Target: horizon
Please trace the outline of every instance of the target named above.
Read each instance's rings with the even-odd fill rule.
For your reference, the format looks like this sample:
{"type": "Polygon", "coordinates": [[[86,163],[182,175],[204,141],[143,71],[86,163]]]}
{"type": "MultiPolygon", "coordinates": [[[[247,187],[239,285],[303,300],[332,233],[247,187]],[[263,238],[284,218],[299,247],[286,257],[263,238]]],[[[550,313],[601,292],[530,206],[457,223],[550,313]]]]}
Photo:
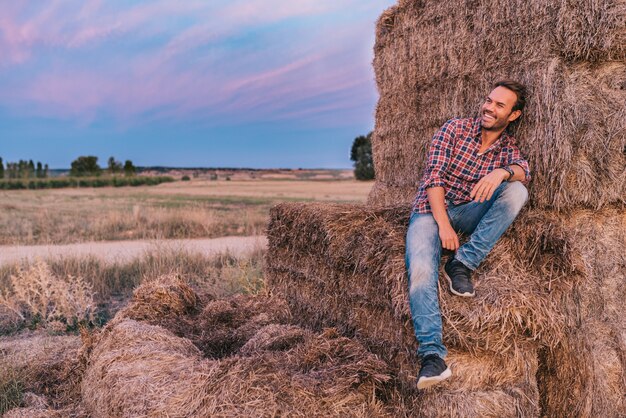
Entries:
{"type": "Polygon", "coordinates": [[[372,66],[375,23],[379,15],[396,1],[378,0],[364,4],[355,0],[346,0],[339,5],[329,0],[304,0],[293,5],[285,0],[191,1],[180,4],[164,1],[108,2],[67,0],[36,6],[20,0],[5,6],[0,23],[0,49],[7,52],[0,58],[0,156],[5,161],[34,160],[62,170],[80,155],[96,155],[103,164],[111,156],[131,160],[138,166],[223,166],[255,169],[276,167],[312,169],[351,169],[350,148],[354,138],[372,131],[377,94],[372,66]]]}

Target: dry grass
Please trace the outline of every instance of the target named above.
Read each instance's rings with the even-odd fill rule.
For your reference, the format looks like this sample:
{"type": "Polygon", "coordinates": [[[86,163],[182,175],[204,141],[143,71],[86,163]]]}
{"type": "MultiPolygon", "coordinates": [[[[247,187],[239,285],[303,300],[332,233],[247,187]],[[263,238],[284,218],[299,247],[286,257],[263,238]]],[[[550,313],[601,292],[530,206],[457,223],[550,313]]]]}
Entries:
{"type": "MultiPolygon", "coordinates": [[[[107,263],[92,257],[62,258],[36,262],[32,264],[14,264],[0,268],[0,291],[4,297],[0,300],[0,334],[15,331],[26,326],[37,326],[44,316],[51,319],[56,316],[55,309],[57,302],[65,300],[68,307],[76,305],[78,299],[68,299],[74,292],[72,284],[78,276],[85,279],[81,286],[93,293],[96,306],[95,318],[91,317],[93,311],[89,310],[89,318],[94,325],[105,323],[130,296],[132,292],[139,284],[163,275],[182,276],[197,289],[221,297],[239,293],[255,294],[263,291],[265,285],[263,277],[264,250],[258,249],[248,256],[240,258],[227,253],[208,257],[198,253],[165,249],[157,249],[129,262],[119,263],[107,263]],[[42,286],[46,288],[50,300],[45,303],[39,294],[43,293],[42,286]],[[36,291],[31,296],[31,287],[36,291]],[[25,305],[31,305],[30,309],[25,309],[25,305]]],[[[70,316],[71,310],[63,313],[70,316]]],[[[68,325],[67,320],[61,323],[68,325]]]]}
{"type": "Polygon", "coordinates": [[[263,235],[268,218],[269,207],[281,201],[303,200],[364,201],[372,184],[349,181],[279,181],[259,180],[255,181],[205,181],[179,182],[155,187],[121,188],[0,191],[0,220],[0,245],[57,244],[90,241],[136,239],[207,238],[236,235],[240,236],[263,235]]]}

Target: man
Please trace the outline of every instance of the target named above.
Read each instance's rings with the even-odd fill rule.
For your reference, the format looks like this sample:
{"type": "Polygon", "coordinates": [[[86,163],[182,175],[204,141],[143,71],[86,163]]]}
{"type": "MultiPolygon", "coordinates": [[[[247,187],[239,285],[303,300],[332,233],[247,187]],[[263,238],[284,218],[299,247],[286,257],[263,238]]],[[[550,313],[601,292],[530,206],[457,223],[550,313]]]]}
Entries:
{"type": "Polygon", "coordinates": [[[525,186],[531,178],[528,164],[521,155],[513,137],[506,132],[508,125],[520,117],[525,104],[526,88],[519,83],[509,80],[497,82],[482,106],[479,118],[454,119],[447,121],[434,136],[429,150],[428,161],[415,201],[406,238],[406,260],[409,279],[409,297],[415,333],[419,346],[417,354],[422,363],[418,379],[418,388],[422,389],[438,383],[452,375],[444,361],[447,351],[442,341],[442,323],[438,300],[438,269],[442,248],[456,252],[445,262],[444,271],[451,293],[463,297],[473,297],[475,293],[471,280],[471,275],[515,218],[528,198],[525,186]],[[468,241],[460,247],[457,231],[470,235],[468,241]]]}

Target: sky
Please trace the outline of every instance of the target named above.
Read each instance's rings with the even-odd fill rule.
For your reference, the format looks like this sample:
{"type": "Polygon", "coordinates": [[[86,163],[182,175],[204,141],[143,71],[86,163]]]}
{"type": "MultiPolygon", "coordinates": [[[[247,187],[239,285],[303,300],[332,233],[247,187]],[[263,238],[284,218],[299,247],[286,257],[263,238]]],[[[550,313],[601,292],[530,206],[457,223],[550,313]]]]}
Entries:
{"type": "Polygon", "coordinates": [[[394,4],[396,0],[187,0],[183,1],[91,0],[38,1],[0,0],[0,156],[5,162],[29,159],[49,164],[51,168],[67,168],[78,155],[97,155],[102,166],[111,155],[120,160],[130,159],[138,166],[289,168],[351,168],[349,156],[352,139],[373,129],[377,94],[372,67],[375,21],[384,10],[394,4]]]}

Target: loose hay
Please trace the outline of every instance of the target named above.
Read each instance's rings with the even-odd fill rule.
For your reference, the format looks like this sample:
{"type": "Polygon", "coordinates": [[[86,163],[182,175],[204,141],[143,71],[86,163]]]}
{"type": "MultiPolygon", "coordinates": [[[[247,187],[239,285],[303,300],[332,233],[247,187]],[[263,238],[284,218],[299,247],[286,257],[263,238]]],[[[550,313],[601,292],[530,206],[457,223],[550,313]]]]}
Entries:
{"type": "MultiPolygon", "coordinates": [[[[359,343],[340,336],[330,329],[316,336],[303,332],[304,340],[285,351],[273,351],[267,346],[265,351],[241,357],[237,355],[221,360],[203,359],[201,353],[189,340],[177,337],[161,327],[121,318],[117,323],[112,323],[92,351],[82,386],[83,401],[88,411],[93,417],[108,416],[145,416],[196,417],[211,416],[223,417],[242,416],[375,416],[383,414],[383,404],[376,399],[375,393],[389,378],[385,364],[369,353],[359,343]]],[[[283,328],[287,335],[293,335],[293,329],[283,328]]],[[[265,337],[258,335],[250,339],[259,341],[265,337]]],[[[265,328],[258,333],[265,334],[269,331],[265,328]]],[[[274,337],[280,337],[275,328],[274,337]]]]}
{"type": "Polygon", "coordinates": [[[11,337],[0,337],[0,352],[1,366],[13,371],[25,390],[37,394],[46,394],[49,403],[55,407],[63,407],[77,402],[79,398],[79,385],[81,370],[79,359],[79,352],[81,345],[80,338],[75,336],[49,336],[42,332],[35,333],[24,333],[11,337]]]}
{"type": "Polygon", "coordinates": [[[165,320],[171,317],[177,317],[184,314],[192,312],[196,307],[197,303],[197,295],[179,276],[169,275],[165,275],[154,280],[145,282],[134,291],[132,302],[120,312],[120,316],[140,320],[150,321],[165,320]]]}

